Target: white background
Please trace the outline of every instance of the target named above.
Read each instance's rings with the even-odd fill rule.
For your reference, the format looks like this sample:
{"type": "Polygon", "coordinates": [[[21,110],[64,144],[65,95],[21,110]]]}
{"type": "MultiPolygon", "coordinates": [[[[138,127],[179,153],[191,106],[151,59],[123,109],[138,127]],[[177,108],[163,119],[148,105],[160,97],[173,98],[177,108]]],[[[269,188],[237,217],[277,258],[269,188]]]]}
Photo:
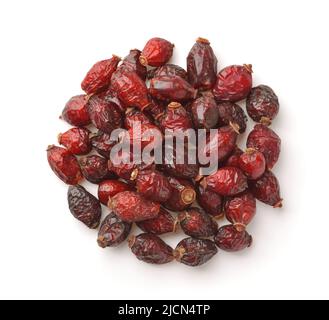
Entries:
{"type": "MultiPolygon", "coordinates": [[[[0,33],[1,37],[0,64],[1,155],[0,159],[1,179],[0,234],[0,298],[167,299],[248,299],[329,298],[328,288],[329,284],[329,232],[328,133],[329,109],[327,96],[329,91],[328,1],[216,1],[210,0],[168,1],[0,1],[0,33]],[[274,210],[259,204],[257,217],[249,229],[255,240],[253,247],[239,254],[219,253],[210,263],[200,268],[191,268],[175,263],[162,266],[151,266],[138,261],[125,245],[116,249],[101,250],[96,243],[96,232],[88,230],[71,216],[67,208],[66,197],[67,187],[53,175],[48,166],[45,152],[47,145],[56,142],[56,134],[68,128],[58,117],[66,101],[73,95],[80,93],[80,83],[86,72],[94,62],[108,57],[113,53],[124,57],[130,48],[142,48],[145,41],[154,36],[161,36],[175,43],[174,61],[185,66],[185,57],[198,36],[209,38],[218,56],[220,68],[230,64],[253,63],[255,84],[265,83],[273,87],[280,97],[281,113],[272,126],[282,136],[283,146],[280,161],[274,170],[281,182],[284,205],[283,210],[274,210]]],[[[173,247],[183,235],[164,237],[173,247]]]]}

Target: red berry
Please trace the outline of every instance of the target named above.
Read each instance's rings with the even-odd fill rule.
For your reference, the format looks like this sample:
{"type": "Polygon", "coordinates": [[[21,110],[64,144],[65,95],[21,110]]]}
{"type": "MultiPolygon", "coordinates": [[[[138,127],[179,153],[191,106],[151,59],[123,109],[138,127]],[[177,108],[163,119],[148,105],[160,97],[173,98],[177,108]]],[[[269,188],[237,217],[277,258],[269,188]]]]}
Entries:
{"type": "Polygon", "coordinates": [[[246,152],[241,155],[239,159],[239,166],[247,177],[247,178],[251,180],[255,180],[259,178],[264,174],[266,167],[266,161],[264,155],[260,152],[254,149],[248,148],[246,152]]]}
{"type": "Polygon", "coordinates": [[[219,72],[217,76],[217,80],[215,85],[213,91],[215,98],[219,101],[229,101],[234,102],[242,100],[246,98],[250,92],[252,85],[252,65],[244,65],[242,66],[238,65],[234,65],[225,68],[219,72]]]}
{"type": "Polygon", "coordinates": [[[160,208],[160,204],[147,200],[140,195],[136,192],[132,191],[125,191],[115,195],[115,196],[111,198],[108,205],[119,218],[124,221],[129,222],[136,222],[151,219],[157,217],[159,213],[160,208]]]}
{"type": "Polygon", "coordinates": [[[249,184],[250,189],[253,194],[258,200],[275,208],[282,207],[282,199],[280,193],[280,187],[279,182],[275,175],[270,171],[266,171],[263,176],[259,179],[254,181],[250,181],[249,184]]]}
{"type": "Polygon", "coordinates": [[[88,72],[81,85],[82,89],[89,95],[94,94],[100,92],[108,87],[110,83],[112,74],[113,74],[117,67],[117,66],[121,59],[114,55],[111,59],[109,59],[97,62],[88,72]]]}
{"type": "Polygon", "coordinates": [[[118,180],[107,180],[100,182],[98,189],[98,197],[101,203],[105,205],[109,203],[110,198],[121,192],[128,191],[132,191],[132,187],[128,184],[118,180]]]}
{"type": "Polygon", "coordinates": [[[107,179],[114,178],[113,174],[108,170],[107,160],[104,158],[97,155],[90,155],[79,160],[82,173],[84,176],[89,182],[97,184],[107,179]]]}
{"type": "Polygon", "coordinates": [[[217,246],[221,249],[228,252],[233,252],[240,251],[251,246],[252,242],[252,238],[245,230],[241,231],[239,231],[232,225],[228,225],[221,227],[218,231],[218,232],[214,238],[214,240],[217,246]]]}
{"type": "Polygon", "coordinates": [[[136,72],[139,77],[144,81],[146,80],[147,72],[147,68],[141,64],[139,60],[141,53],[141,51],[137,49],[130,50],[130,53],[124,58],[120,68],[123,68],[127,70],[136,72]]]}
{"type": "Polygon", "coordinates": [[[265,156],[267,167],[268,169],[272,169],[276,163],[278,161],[281,149],[281,140],[279,136],[272,130],[266,126],[258,123],[250,133],[247,140],[247,147],[255,149],[260,152],[265,156]]]}
{"type": "Polygon", "coordinates": [[[234,103],[228,101],[226,102],[222,102],[218,104],[219,120],[219,126],[225,126],[230,124],[231,123],[235,125],[240,133],[244,133],[246,131],[247,123],[247,117],[243,109],[238,105],[234,103]]]}
{"type": "Polygon", "coordinates": [[[63,119],[70,124],[74,126],[81,127],[89,125],[91,122],[87,106],[88,103],[88,99],[87,95],[79,95],[71,98],[66,104],[61,117],[63,119]]]}
{"type": "Polygon", "coordinates": [[[63,182],[67,184],[74,185],[78,184],[83,178],[80,168],[79,164],[75,156],[69,151],[63,148],[52,145],[48,147],[47,152],[48,163],[53,171],[63,182]]]}
{"type": "Polygon", "coordinates": [[[119,142],[118,141],[112,138],[110,134],[107,134],[100,131],[98,131],[97,135],[93,136],[91,139],[91,143],[93,148],[101,155],[106,158],[110,158],[110,154],[113,147],[115,145],[119,142]]]}
{"type": "Polygon", "coordinates": [[[125,116],[124,125],[127,130],[128,130],[133,127],[134,123],[135,125],[138,124],[151,124],[151,120],[148,118],[149,117],[139,110],[134,108],[128,108],[126,111],[125,116]]]}
{"type": "Polygon", "coordinates": [[[63,145],[64,146],[72,153],[76,155],[83,155],[89,153],[91,150],[91,143],[89,138],[90,132],[89,130],[82,128],[73,128],[60,135],[59,133],[58,140],[59,144],[63,145]]]}
{"type": "Polygon", "coordinates": [[[239,161],[240,157],[243,153],[243,151],[239,148],[236,146],[231,155],[226,161],[225,164],[225,166],[230,167],[235,167],[239,168],[239,161]]]}
{"type": "Polygon", "coordinates": [[[145,113],[151,117],[154,121],[156,121],[162,117],[166,109],[167,105],[167,103],[166,102],[157,100],[153,98],[151,98],[151,102],[149,106],[145,109],[145,113]]]}
{"type": "Polygon", "coordinates": [[[184,80],[188,80],[187,72],[181,67],[177,65],[173,64],[167,64],[158,68],[150,70],[148,73],[148,78],[151,79],[155,77],[164,76],[178,76],[184,79],[184,80]]]}
{"type": "Polygon", "coordinates": [[[239,231],[243,231],[245,228],[251,221],[255,215],[256,211],[256,201],[254,197],[251,192],[247,192],[233,197],[226,198],[225,204],[224,209],[225,207],[225,213],[227,220],[231,222],[235,227],[239,231]]]}
{"type": "Polygon", "coordinates": [[[216,81],[217,69],[217,59],[212,49],[208,40],[203,38],[197,38],[196,42],[190,51],[187,60],[187,69],[189,81],[192,86],[197,89],[206,90],[212,89],[216,81]]]}
{"type": "Polygon", "coordinates": [[[139,59],[141,64],[145,66],[147,65],[155,67],[158,67],[163,65],[169,61],[173,53],[173,51],[174,45],[168,41],[164,39],[160,38],[151,38],[146,44],[143,50],[139,59]]]}

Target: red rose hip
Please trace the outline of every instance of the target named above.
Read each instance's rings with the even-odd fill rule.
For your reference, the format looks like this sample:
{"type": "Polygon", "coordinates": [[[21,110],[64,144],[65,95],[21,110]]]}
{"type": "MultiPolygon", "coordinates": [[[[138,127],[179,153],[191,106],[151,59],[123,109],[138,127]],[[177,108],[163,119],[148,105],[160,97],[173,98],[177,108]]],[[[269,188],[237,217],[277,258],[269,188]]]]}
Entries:
{"type": "Polygon", "coordinates": [[[225,165],[223,166],[231,167],[235,167],[239,168],[239,161],[240,157],[243,153],[243,152],[240,148],[236,146],[231,155],[225,162],[225,165]]]}
{"type": "Polygon", "coordinates": [[[91,122],[87,106],[88,102],[88,96],[86,95],[79,95],[72,97],[66,104],[60,118],[64,120],[70,124],[74,126],[81,127],[89,125],[91,122]]]}
{"type": "Polygon", "coordinates": [[[130,71],[136,72],[137,75],[144,81],[146,80],[147,72],[147,68],[141,64],[139,60],[141,53],[141,51],[137,49],[130,50],[130,53],[124,58],[122,63],[119,68],[123,68],[130,71]]]}
{"type": "Polygon", "coordinates": [[[108,166],[107,161],[106,159],[97,155],[91,155],[80,159],[80,165],[83,176],[90,182],[96,184],[97,184],[107,179],[114,178],[114,175],[108,170],[108,166]]]}
{"type": "Polygon", "coordinates": [[[121,192],[128,191],[132,191],[132,187],[130,185],[119,180],[105,180],[100,183],[98,189],[98,197],[101,203],[105,205],[109,203],[110,198],[121,192]]]}
{"type": "Polygon", "coordinates": [[[89,136],[90,135],[90,131],[86,129],[82,128],[72,128],[65,132],[66,133],[59,134],[58,139],[59,144],[63,145],[64,146],[72,153],[76,155],[81,155],[88,154],[91,150],[91,144],[89,136]]]}
{"type": "Polygon", "coordinates": [[[173,64],[167,64],[158,68],[150,70],[148,73],[148,78],[151,79],[155,77],[164,76],[178,76],[184,79],[184,80],[188,80],[188,76],[186,70],[181,67],[177,65],[173,64]]]}
{"type": "Polygon", "coordinates": [[[255,149],[249,148],[240,156],[239,161],[239,166],[247,177],[248,179],[252,180],[256,180],[261,177],[264,173],[266,168],[266,160],[263,154],[255,149]]]}

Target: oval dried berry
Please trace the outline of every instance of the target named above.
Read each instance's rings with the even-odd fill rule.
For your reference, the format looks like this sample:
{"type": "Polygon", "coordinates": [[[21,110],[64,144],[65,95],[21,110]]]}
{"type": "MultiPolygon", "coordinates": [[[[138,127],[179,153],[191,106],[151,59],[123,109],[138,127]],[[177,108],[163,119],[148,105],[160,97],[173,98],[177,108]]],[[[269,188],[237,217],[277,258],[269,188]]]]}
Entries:
{"type": "Polygon", "coordinates": [[[61,118],[70,124],[74,126],[81,127],[91,124],[91,122],[87,106],[88,102],[88,98],[87,95],[78,95],[73,97],[72,97],[66,104],[63,111],[62,112],[61,118]]]}
{"type": "Polygon", "coordinates": [[[151,121],[146,114],[145,114],[139,110],[134,108],[128,108],[125,114],[124,127],[128,130],[134,126],[134,124],[151,124],[151,121]]]}
{"type": "Polygon", "coordinates": [[[115,177],[108,169],[108,164],[106,159],[101,157],[97,155],[91,155],[80,159],[80,165],[83,176],[90,182],[96,184],[97,184],[107,179],[113,178],[115,177]]]}
{"type": "Polygon", "coordinates": [[[118,139],[115,139],[109,134],[99,131],[96,135],[91,138],[91,144],[94,149],[102,156],[106,158],[110,158],[110,154],[113,147],[115,145],[118,143],[118,139]]]}
{"type": "Polygon", "coordinates": [[[91,144],[89,136],[90,135],[90,131],[84,128],[72,128],[65,132],[66,133],[59,134],[58,139],[59,144],[63,145],[64,146],[72,153],[76,155],[81,155],[88,154],[91,150],[91,144]]]}
{"type": "Polygon", "coordinates": [[[234,103],[228,101],[226,102],[222,102],[218,104],[219,122],[218,121],[219,126],[226,126],[230,124],[231,122],[236,128],[237,126],[239,133],[243,133],[246,131],[247,123],[247,117],[243,109],[238,105],[234,103]]]}
{"type": "Polygon", "coordinates": [[[174,64],[167,64],[155,69],[149,70],[148,74],[148,78],[151,79],[155,77],[164,76],[178,76],[184,79],[184,80],[188,80],[188,76],[186,70],[179,66],[174,64]]]}
{"type": "Polygon", "coordinates": [[[141,53],[141,51],[137,49],[130,50],[130,53],[124,58],[122,63],[119,68],[123,68],[130,71],[136,72],[137,75],[144,81],[146,80],[147,74],[147,68],[141,64],[139,60],[141,53]]]}
{"type": "Polygon", "coordinates": [[[240,156],[239,161],[239,166],[247,177],[248,179],[252,180],[256,180],[260,178],[264,173],[266,168],[266,161],[264,155],[260,152],[254,149],[249,148],[240,156]]]}
{"type": "Polygon", "coordinates": [[[243,152],[240,148],[236,146],[231,155],[225,162],[225,165],[223,166],[230,167],[235,167],[239,168],[239,161],[240,157],[243,153],[243,152]]]}
{"type": "Polygon", "coordinates": [[[128,184],[119,180],[105,180],[100,183],[98,187],[98,198],[102,204],[107,205],[109,202],[110,198],[121,192],[128,191],[132,191],[132,187],[128,184]]]}

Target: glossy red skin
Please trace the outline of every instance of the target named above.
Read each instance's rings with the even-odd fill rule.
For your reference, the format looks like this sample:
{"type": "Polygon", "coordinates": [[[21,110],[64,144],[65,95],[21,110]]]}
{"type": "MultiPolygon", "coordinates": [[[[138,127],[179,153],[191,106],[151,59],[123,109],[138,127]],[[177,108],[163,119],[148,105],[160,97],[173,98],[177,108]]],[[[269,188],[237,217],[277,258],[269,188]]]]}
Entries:
{"type": "Polygon", "coordinates": [[[119,108],[116,104],[112,102],[108,102],[96,96],[92,96],[89,101],[88,108],[91,120],[95,127],[105,133],[111,134],[113,130],[122,127],[122,121],[123,123],[122,115],[119,108]]]}
{"type": "Polygon", "coordinates": [[[195,99],[197,95],[197,90],[194,89],[187,81],[182,78],[178,76],[160,76],[152,79],[151,78],[149,91],[152,96],[157,99],[167,101],[176,101],[180,102],[195,99]]]}
{"type": "Polygon", "coordinates": [[[69,151],[63,148],[54,146],[49,146],[47,150],[47,156],[48,162],[50,166],[53,171],[57,176],[59,178],[65,183],[71,185],[75,185],[79,183],[83,178],[78,161],[74,155],[69,151]]]}
{"type": "Polygon", "coordinates": [[[134,189],[130,185],[124,182],[117,180],[107,180],[100,182],[98,189],[98,198],[102,204],[107,205],[110,199],[120,192],[128,191],[132,191],[134,189]]]}
{"type": "Polygon", "coordinates": [[[195,100],[191,105],[190,109],[192,114],[195,128],[204,129],[211,129],[216,127],[218,123],[219,115],[218,107],[216,102],[212,95],[204,95],[195,100]]]}
{"type": "Polygon", "coordinates": [[[127,130],[128,130],[133,127],[134,122],[136,124],[152,124],[152,123],[148,116],[139,110],[134,108],[130,108],[132,109],[127,109],[127,111],[125,115],[124,126],[127,130]]]}
{"type": "Polygon", "coordinates": [[[170,183],[167,177],[160,172],[155,170],[146,170],[138,173],[136,180],[136,187],[138,192],[146,198],[152,201],[158,202],[162,203],[168,201],[172,194],[172,188],[170,183]]]}
{"type": "Polygon", "coordinates": [[[118,64],[121,59],[114,55],[111,59],[104,60],[98,62],[90,69],[82,82],[81,87],[88,95],[94,94],[102,91],[108,87],[110,83],[112,75],[117,68],[118,64]]]}
{"type": "Polygon", "coordinates": [[[227,220],[230,222],[240,231],[244,230],[247,225],[251,222],[254,217],[256,213],[256,201],[251,192],[246,192],[242,194],[232,197],[226,198],[224,207],[227,220]]]}
{"type": "Polygon", "coordinates": [[[263,176],[259,179],[254,181],[249,181],[249,186],[250,190],[255,197],[260,201],[271,206],[276,207],[274,208],[282,207],[282,199],[280,193],[280,187],[279,182],[275,175],[270,171],[266,171],[263,176]]]}
{"type": "Polygon", "coordinates": [[[207,90],[212,89],[216,81],[217,77],[217,59],[212,49],[208,40],[200,38],[198,38],[196,42],[190,51],[187,58],[187,70],[188,74],[189,82],[194,88],[203,90],[207,90]]]}
{"type": "Polygon", "coordinates": [[[213,191],[223,196],[231,196],[236,195],[244,191],[248,188],[247,178],[240,169],[233,167],[223,167],[213,174],[205,178],[201,183],[208,188],[213,191]]]}
{"type": "Polygon", "coordinates": [[[208,189],[203,187],[202,185],[198,183],[196,187],[197,195],[197,199],[198,203],[207,213],[215,218],[221,217],[222,215],[223,197],[216,193],[208,189]]]}
{"type": "Polygon", "coordinates": [[[274,119],[277,115],[279,111],[279,101],[277,96],[271,88],[265,85],[260,85],[253,88],[250,93],[247,99],[246,106],[248,114],[254,121],[258,122],[262,122],[262,119],[270,120],[269,122],[274,119]]]}
{"type": "Polygon", "coordinates": [[[172,56],[173,52],[174,45],[168,41],[164,39],[160,38],[151,38],[146,44],[143,50],[142,51],[140,61],[143,65],[147,65],[155,67],[158,67],[163,65],[169,61],[172,56]]]}
{"type": "Polygon", "coordinates": [[[111,247],[115,247],[119,245],[127,239],[132,228],[132,224],[123,221],[118,218],[114,213],[110,213],[102,222],[99,230],[97,242],[101,248],[111,247]]]}
{"type": "Polygon", "coordinates": [[[252,88],[252,73],[249,67],[237,65],[233,65],[228,67],[227,67],[220,71],[217,76],[217,80],[215,85],[213,89],[213,93],[217,101],[229,101],[234,102],[242,100],[246,98],[250,92],[252,88]]]}
{"type": "Polygon", "coordinates": [[[203,148],[203,153],[207,155],[208,157],[212,152],[216,152],[214,151],[216,147],[217,147],[218,152],[218,161],[222,161],[224,160],[231,154],[235,147],[237,140],[238,135],[233,129],[230,125],[225,127],[219,128],[216,135],[211,139],[210,140],[210,136],[208,137],[206,145],[203,148]],[[216,140],[217,142],[217,146],[216,145],[216,140]]]}
{"type": "Polygon", "coordinates": [[[231,123],[235,124],[239,126],[239,132],[243,134],[246,130],[248,120],[246,115],[243,109],[238,105],[234,103],[228,101],[226,102],[222,102],[218,104],[218,112],[219,114],[218,119],[219,119],[218,123],[220,127],[223,126],[229,125],[231,123]]]}
{"type": "Polygon", "coordinates": [[[124,58],[122,63],[119,68],[124,68],[130,71],[132,71],[136,72],[139,77],[144,81],[146,80],[147,74],[147,68],[140,63],[139,58],[141,54],[141,51],[137,49],[130,50],[130,53],[124,58]]]}
{"type": "Polygon", "coordinates": [[[89,229],[95,229],[99,226],[102,212],[101,205],[97,198],[90,193],[83,187],[79,185],[70,186],[68,190],[67,197],[70,211],[74,217],[86,225],[89,229]]]}
{"type": "Polygon", "coordinates": [[[210,240],[206,239],[197,239],[190,237],[192,238],[187,238],[180,241],[176,248],[174,252],[175,259],[179,262],[189,266],[195,267],[196,266],[200,266],[204,264],[210,260],[213,256],[217,254],[218,251],[214,242],[210,240]]]}
{"type": "Polygon", "coordinates": [[[136,222],[151,219],[157,217],[159,213],[160,209],[160,204],[147,200],[136,192],[132,191],[125,191],[115,195],[115,196],[111,198],[109,202],[109,206],[118,217],[122,220],[128,222],[136,222]]]}
{"type": "Polygon", "coordinates": [[[172,188],[172,194],[168,201],[162,204],[168,209],[174,211],[181,211],[185,210],[190,207],[193,203],[196,197],[196,195],[193,184],[189,180],[179,179],[171,177],[167,177],[170,183],[172,188]]]}
{"type": "Polygon", "coordinates": [[[150,103],[148,96],[148,91],[146,87],[145,82],[140,78],[136,72],[130,71],[123,68],[119,68],[113,75],[111,82],[111,91],[115,93],[115,94],[125,107],[136,107],[141,110],[147,107],[150,103]]]}
{"type": "Polygon", "coordinates": [[[169,246],[161,239],[157,235],[146,233],[144,233],[132,238],[129,241],[129,245],[134,255],[140,260],[147,263],[154,264],[163,264],[168,263],[174,260],[173,253],[173,249],[169,246]]]}
{"type": "Polygon", "coordinates": [[[243,153],[243,152],[240,148],[236,146],[231,155],[225,162],[224,166],[231,167],[235,167],[239,168],[239,161],[240,157],[243,153]]]}
{"type": "Polygon", "coordinates": [[[72,97],[66,104],[62,112],[61,118],[70,124],[74,126],[81,127],[91,124],[91,122],[87,106],[88,102],[88,98],[87,95],[79,95],[72,97]]]}
{"type": "Polygon", "coordinates": [[[239,166],[247,177],[248,179],[252,180],[256,180],[260,178],[264,173],[266,169],[266,160],[263,154],[260,152],[256,150],[252,149],[247,149],[247,151],[240,156],[239,161],[239,166]]]}
{"type": "Polygon", "coordinates": [[[177,222],[170,213],[166,210],[162,208],[160,208],[159,214],[156,218],[139,222],[137,222],[137,225],[143,232],[159,235],[167,233],[175,232],[176,230],[176,222],[177,222]]]}
{"type": "Polygon", "coordinates": [[[104,158],[97,155],[90,155],[79,160],[81,169],[83,175],[89,182],[97,184],[107,179],[114,178],[115,176],[108,170],[107,159],[104,158]]]}
{"type": "Polygon", "coordinates": [[[221,227],[218,232],[214,238],[214,240],[217,246],[221,249],[228,252],[235,252],[240,251],[251,246],[252,242],[252,237],[245,231],[239,231],[232,225],[228,225],[221,227]]]}
{"type": "Polygon", "coordinates": [[[281,151],[281,140],[279,136],[272,130],[266,126],[258,123],[250,133],[247,140],[247,147],[255,149],[260,152],[265,156],[267,167],[267,169],[272,169],[277,162],[281,151]]]}
{"type": "Polygon", "coordinates": [[[91,150],[91,144],[89,136],[90,135],[90,131],[86,129],[82,128],[73,128],[60,135],[59,133],[58,140],[59,144],[63,145],[64,146],[72,153],[76,155],[81,155],[88,154],[91,150]]]}
{"type": "Polygon", "coordinates": [[[211,216],[207,214],[202,210],[194,207],[195,208],[190,208],[183,212],[179,214],[178,218],[180,222],[181,227],[185,234],[192,237],[198,238],[214,236],[217,232],[218,228],[218,224],[211,216]]]}
{"type": "Polygon", "coordinates": [[[96,150],[99,154],[108,159],[110,156],[111,151],[114,145],[115,145],[119,142],[117,140],[113,140],[110,135],[99,131],[95,137],[94,135],[91,139],[90,138],[92,147],[96,150]]]}
{"type": "Polygon", "coordinates": [[[187,81],[188,81],[188,76],[186,70],[179,66],[174,64],[167,64],[158,68],[150,70],[148,73],[148,79],[151,79],[155,77],[164,76],[178,76],[182,78],[187,81]]]}
{"type": "Polygon", "coordinates": [[[187,112],[183,106],[177,103],[171,103],[173,104],[169,104],[164,115],[159,120],[160,126],[163,131],[167,130],[171,130],[173,131],[178,130],[182,130],[184,131],[188,129],[193,128],[192,122],[190,116],[187,112]]]}

